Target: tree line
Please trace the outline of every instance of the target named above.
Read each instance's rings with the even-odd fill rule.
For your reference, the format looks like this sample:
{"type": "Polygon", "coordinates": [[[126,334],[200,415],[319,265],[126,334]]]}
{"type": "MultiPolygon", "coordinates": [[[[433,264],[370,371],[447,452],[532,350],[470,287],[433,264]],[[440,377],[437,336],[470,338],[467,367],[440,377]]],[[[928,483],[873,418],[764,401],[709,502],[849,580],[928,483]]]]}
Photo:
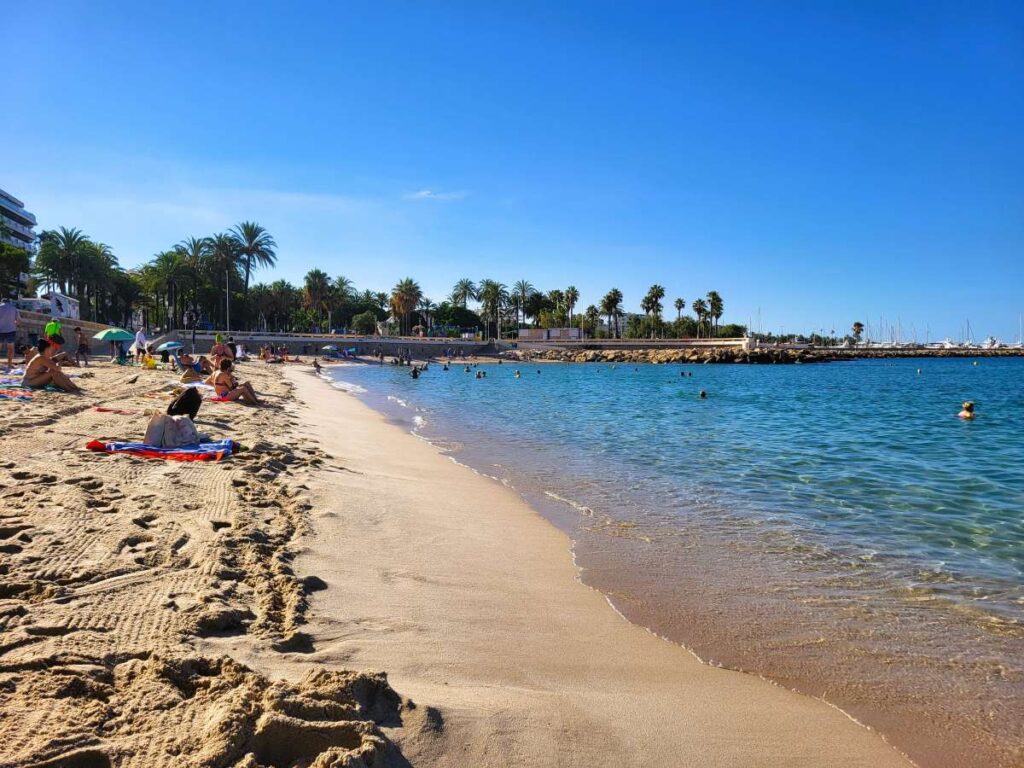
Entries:
{"type": "Polygon", "coordinates": [[[337,329],[363,333],[454,335],[476,331],[489,338],[514,337],[520,328],[576,327],[589,337],[622,338],[651,338],[737,336],[746,333],[745,326],[720,325],[725,303],[716,290],[692,301],[685,315],[686,301],[679,296],[671,301],[676,318],[664,318],[666,288],[653,284],[639,303],[643,314],[624,312],[624,293],[613,287],[597,303],[580,308],[580,291],[574,286],[541,292],[527,279],[508,285],[496,280],[463,278],[455,282],[449,295],[435,304],[411,277],[401,279],[388,291],[360,290],[345,276],[332,277],[319,267],[310,270],[299,287],[285,280],[254,282],[257,272],[277,265],[277,242],[263,226],[247,220],[226,231],[203,237],[190,237],[157,254],[139,268],[123,269],[110,247],[76,229],[63,227],[40,232],[37,252],[29,266],[25,252],[0,257],[0,271],[29,270],[33,280],[28,292],[56,291],[80,300],[81,318],[116,325],[132,325],[140,316],[150,328],[186,328],[194,323],[201,327],[240,330],[322,332],[337,329]]]}

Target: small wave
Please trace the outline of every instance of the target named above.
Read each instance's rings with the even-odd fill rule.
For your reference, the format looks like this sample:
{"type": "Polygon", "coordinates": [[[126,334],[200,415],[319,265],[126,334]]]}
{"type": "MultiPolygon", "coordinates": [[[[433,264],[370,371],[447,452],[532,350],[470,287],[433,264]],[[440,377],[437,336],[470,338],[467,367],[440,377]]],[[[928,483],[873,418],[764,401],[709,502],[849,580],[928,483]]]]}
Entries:
{"type": "Polygon", "coordinates": [[[392,395],[388,395],[387,398],[388,401],[396,403],[402,407],[407,408],[411,407],[408,402],[396,396],[392,395]]]}
{"type": "Polygon", "coordinates": [[[544,491],[546,496],[562,503],[566,504],[582,514],[591,517],[595,517],[594,511],[589,507],[573,500],[559,495],[550,491],[544,491]]]}
{"type": "Polygon", "coordinates": [[[332,386],[340,390],[355,394],[365,394],[368,390],[361,386],[353,383],[337,379],[329,379],[332,386]]]}

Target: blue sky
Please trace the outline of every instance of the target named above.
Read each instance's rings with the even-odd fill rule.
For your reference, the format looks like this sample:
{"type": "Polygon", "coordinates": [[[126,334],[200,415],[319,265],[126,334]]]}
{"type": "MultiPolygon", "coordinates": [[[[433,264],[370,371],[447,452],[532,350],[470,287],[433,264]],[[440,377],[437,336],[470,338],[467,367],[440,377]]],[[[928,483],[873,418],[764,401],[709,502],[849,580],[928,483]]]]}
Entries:
{"type": "Polygon", "coordinates": [[[847,329],[852,321],[901,323],[905,334],[958,337],[967,319],[979,338],[990,333],[1014,340],[1024,303],[1024,11],[1019,3],[752,3],[241,3],[41,2],[5,7],[5,106],[0,128],[0,186],[23,199],[44,227],[73,226],[112,246],[125,266],[137,265],[183,238],[222,230],[243,219],[256,219],[276,235],[280,265],[258,277],[300,279],[314,265],[379,291],[408,275],[439,301],[458,277],[529,280],[540,289],[576,284],[586,305],[616,285],[632,310],[652,282],[689,301],[715,288],[726,298],[726,321],[761,323],[765,330],[847,329]]]}

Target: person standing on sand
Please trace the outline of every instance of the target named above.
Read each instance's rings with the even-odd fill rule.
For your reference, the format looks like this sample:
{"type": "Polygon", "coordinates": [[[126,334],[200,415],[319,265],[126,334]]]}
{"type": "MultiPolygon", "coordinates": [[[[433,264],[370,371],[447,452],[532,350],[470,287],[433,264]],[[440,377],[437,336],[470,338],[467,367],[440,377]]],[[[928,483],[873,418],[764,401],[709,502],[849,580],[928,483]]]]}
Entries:
{"type": "Polygon", "coordinates": [[[88,358],[90,350],[88,341],[80,327],[74,327],[76,351],[75,354],[75,361],[80,365],[88,366],[88,358]]]}
{"type": "Polygon", "coordinates": [[[44,338],[51,339],[62,336],[62,322],[57,318],[52,318],[44,327],[44,338]]]}
{"type": "Polygon", "coordinates": [[[15,365],[13,361],[17,327],[20,323],[20,314],[15,304],[7,297],[3,297],[0,301],[0,345],[6,345],[7,351],[7,364],[9,370],[15,365]]]}
{"type": "Polygon", "coordinates": [[[146,351],[147,338],[141,325],[135,335],[135,339],[134,343],[136,348],[135,352],[136,358],[136,362],[140,362],[146,351]]]}

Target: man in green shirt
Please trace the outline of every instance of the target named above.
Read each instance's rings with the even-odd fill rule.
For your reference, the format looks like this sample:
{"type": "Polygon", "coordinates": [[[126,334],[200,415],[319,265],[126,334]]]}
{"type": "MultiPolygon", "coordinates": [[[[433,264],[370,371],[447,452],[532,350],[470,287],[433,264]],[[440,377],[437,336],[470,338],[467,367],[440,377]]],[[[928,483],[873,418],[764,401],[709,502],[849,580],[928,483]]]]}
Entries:
{"type": "Polygon", "coordinates": [[[44,336],[48,339],[60,336],[62,336],[62,325],[59,319],[53,318],[45,325],[44,332],[44,336]]]}

